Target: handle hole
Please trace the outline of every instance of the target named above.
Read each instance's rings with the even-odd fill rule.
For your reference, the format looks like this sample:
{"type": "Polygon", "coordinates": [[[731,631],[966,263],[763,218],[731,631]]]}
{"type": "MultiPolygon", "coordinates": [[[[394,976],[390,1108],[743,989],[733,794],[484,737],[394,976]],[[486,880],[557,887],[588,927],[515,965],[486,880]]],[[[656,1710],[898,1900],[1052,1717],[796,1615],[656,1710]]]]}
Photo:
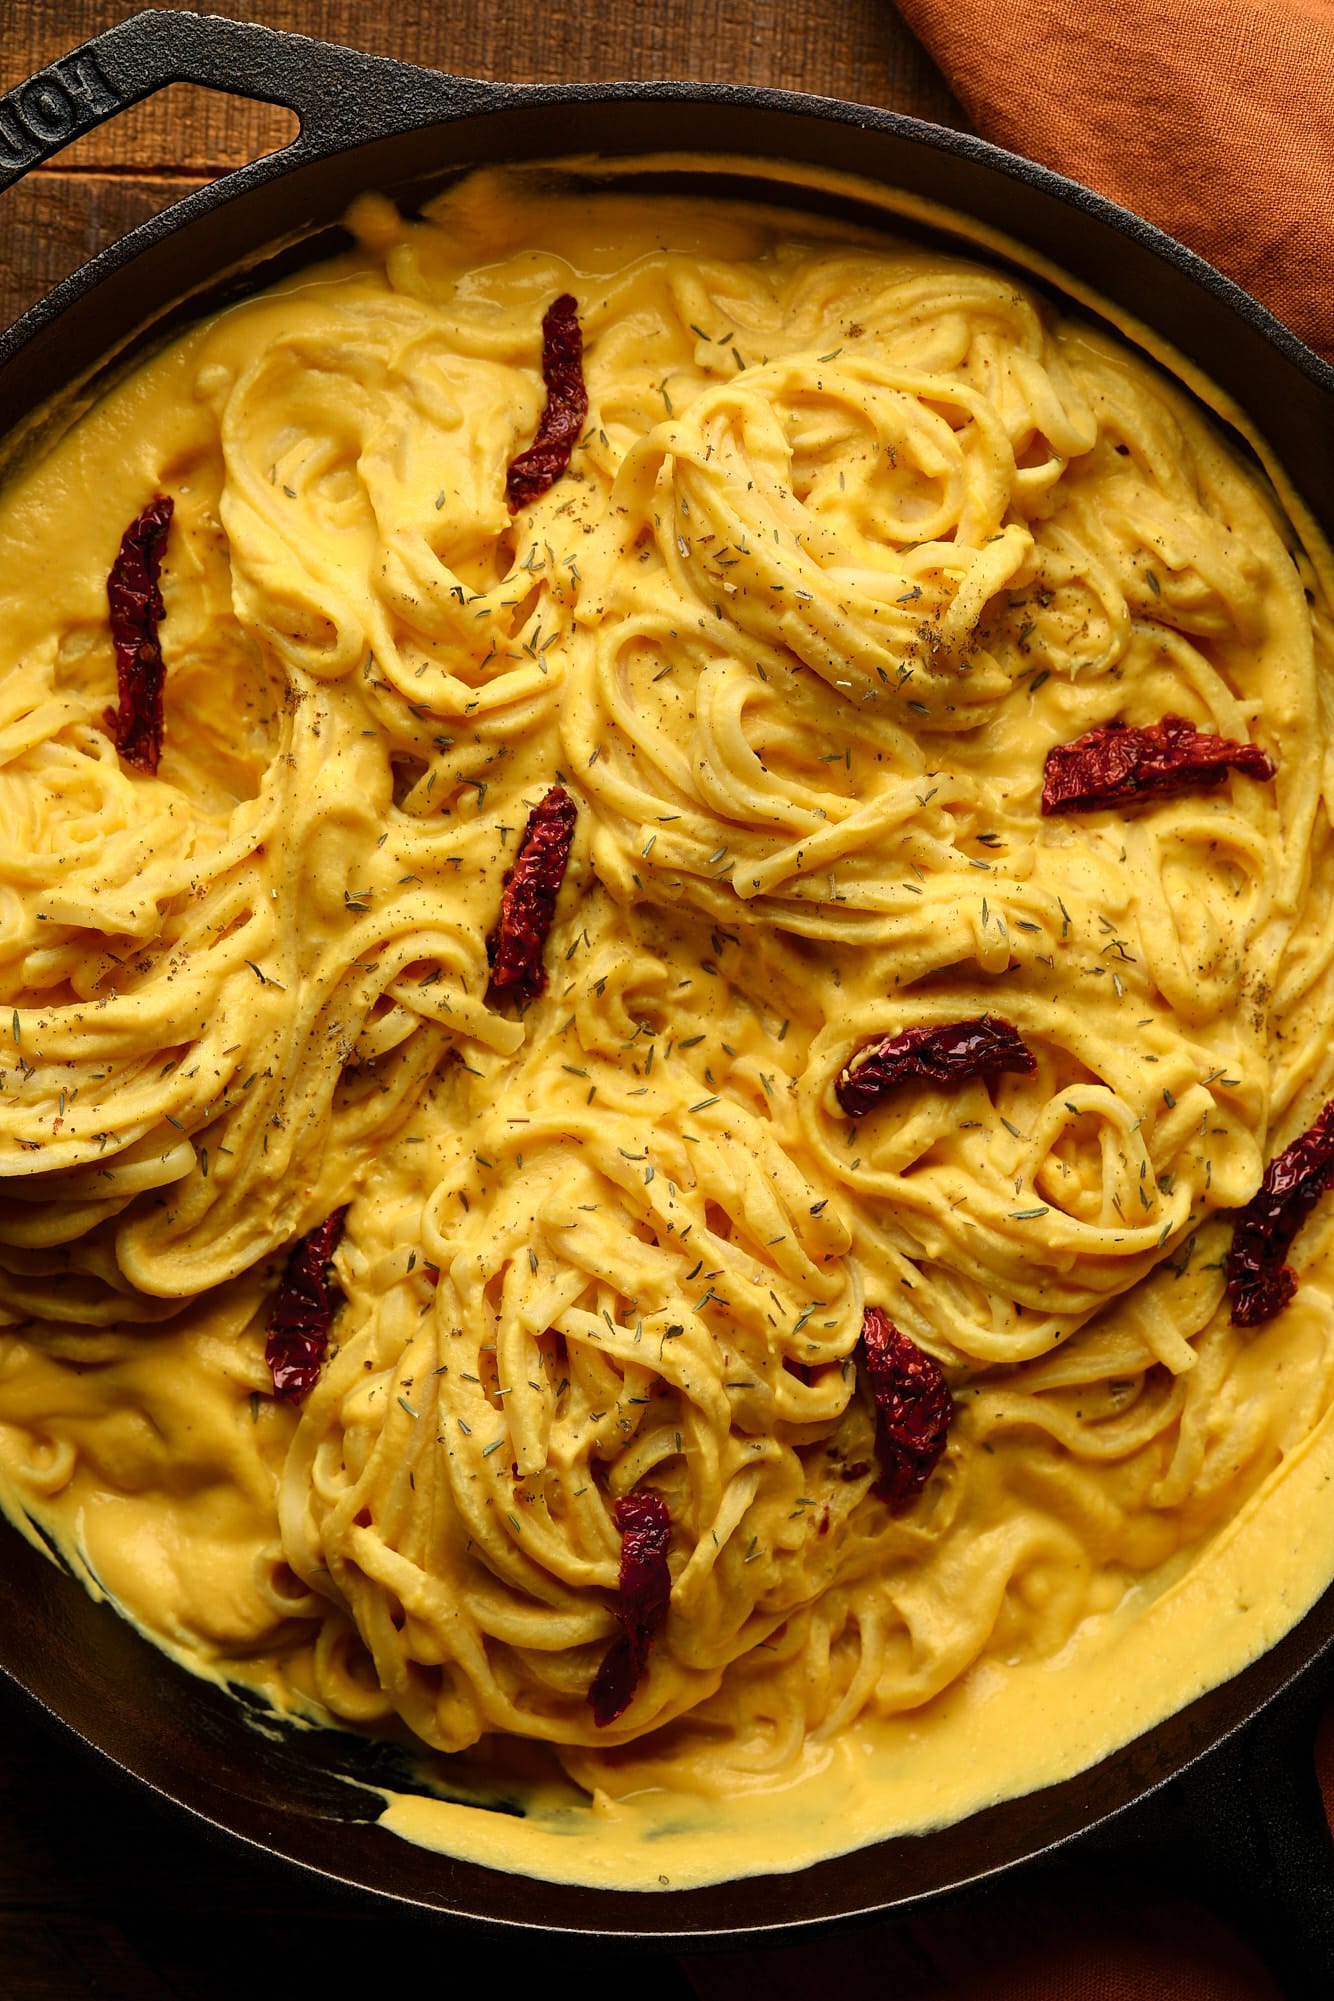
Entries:
{"type": "Polygon", "coordinates": [[[288,145],[301,130],[296,114],[284,106],[265,103],[194,84],[174,82],[64,148],[43,170],[81,173],[130,174],[140,178],[180,177],[210,179],[288,145]]]}
{"type": "Polygon", "coordinates": [[[0,258],[0,326],[7,325],[72,271],[118,237],[218,175],[285,147],[299,135],[300,123],[293,111],[191,84],[177,82],[66,147],[4,194],[5,228],[14,250],[0,258]]]}

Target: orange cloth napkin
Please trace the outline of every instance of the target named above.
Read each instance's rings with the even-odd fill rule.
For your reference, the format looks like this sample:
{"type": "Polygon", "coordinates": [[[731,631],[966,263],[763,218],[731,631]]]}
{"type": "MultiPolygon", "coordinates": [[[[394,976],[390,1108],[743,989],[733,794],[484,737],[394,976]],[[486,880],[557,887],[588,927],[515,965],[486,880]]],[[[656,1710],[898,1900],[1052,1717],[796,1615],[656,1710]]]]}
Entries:
{"type": "Polygon", "coordinates": [[[1334,0],[898,0],[899,11],[936,60],[981,136],[1076,178],[1164,228],[1247,288],[1314,349],[1334,361],[1334,0]]]}

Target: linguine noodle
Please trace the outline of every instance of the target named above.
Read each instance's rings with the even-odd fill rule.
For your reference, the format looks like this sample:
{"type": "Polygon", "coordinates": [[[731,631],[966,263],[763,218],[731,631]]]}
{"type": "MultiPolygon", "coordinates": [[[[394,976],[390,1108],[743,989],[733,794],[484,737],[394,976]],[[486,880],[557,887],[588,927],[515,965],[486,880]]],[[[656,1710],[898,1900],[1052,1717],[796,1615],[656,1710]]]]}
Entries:
{"type": "Polygon", "coordinates": [[[356,251],[193,330],[123,383],[9,488],[0,517],[0,585],[9,607],[0,690],[0,1470],[10,1515],[44,1524],[83,1575],[193,1668],[257,1687],[289,1711],[414,1738],[597,1801],[655,1787],[699,1803],[781,1788],[862,1726],[921,1716],[992,1670],[1059,1661],[1187,1576],[1317,1432],[1334,1386],[1323,1229],[1298,1243],[1304,1304],[1255,1332],[1231,1325],[1222,1286],[1232,1211],[1332,1090],[1328,610],[1316,572],[1267,486],[1166,374],[1010,277],[933,252],[776,214],[561,196],[477,175],[414,223],[364,203],[356,251]],[[1278,776],[1063,820],[1039,814],[1045,754],[1099,724],[1167,715],[1269,752],[1278,776]],[[159,491],[176,503],[164,568],[165,745],[156,777],[123,765],[103,721],[115,685],[105,582],[124,525],[159,491]],[[945,1457],[912,1508],[878,1499],[874,1405],[856,1362],[865,1306],[877,1305],[945,1370],[956,1408],[945,1457]],[[840,1112],[834,1082],[868,1040],[995,1012],[1015,1025],[1035,1071],[904,1090],[855,1123],[840,1112]],[[489,999],[487,939],[530,810],[559,781],[579,810],[537,1001],[489,999]],[[655,1492],[671,1516],[671,1604],[630,1707],[599,1726],[588,1690],[616,1630],[617,1499],[655,1492]],[[265,1321],[291,1243],[346,1203],[338,1313],[321,1379],[299,1406],[272,1399],[265,1321]],[[511,516],[505,470],[539,427],[541,315],[565,291],[577,298],[590,412],[566,474],[511,516]]]}

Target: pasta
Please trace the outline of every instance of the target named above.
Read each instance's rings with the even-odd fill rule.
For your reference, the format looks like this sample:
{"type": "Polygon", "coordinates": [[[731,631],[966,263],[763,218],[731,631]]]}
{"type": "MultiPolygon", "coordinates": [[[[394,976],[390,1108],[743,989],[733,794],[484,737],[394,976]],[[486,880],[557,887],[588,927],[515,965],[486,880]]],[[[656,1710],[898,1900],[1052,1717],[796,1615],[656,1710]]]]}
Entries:
{"type": "MultiPolygon", "coordinates": [[[[1215,1565],[1321,1443],[1334,1385],[1327,1223],[1302,1234],[1299,1300],[1264,1329],[1233,1327],[1223,1293],[1229,1217],[1332,1091],[1328,560],[1178,382],[1005,273],[809,218],[553,192],[538,179],[475,174],[415,222],[365,200],[348,255],[201,325],[145,364],[12,482],[0,515],[0,578],[11,611],[0,690],[0,1475],[6,1509],[192,1668],[259,1690],[287,1713],[420,1741],[444,1790],[527,1787],[531,1822],[619,1829],[648,1792],[698,1827],[842,1772],[860,1731],[940,1763],[992,1679],[1095,1662],[1215,1565]],[[1277,775],[1070,819],[1040,812],[1046,753],[1097,725],[1167,716],[1269,753],[1277,775]],[[103,716],[115,685],[104,591],[121,531],[156,492],[175,500],[164,573],[165,744],[156,776],[119,759],[103,716]],[[878,1496],[876,1410],[857,1358],[865,1308],[878,1307],[945,1372],[955,1405],[945,1457],[911,1508],[878,1496]],[[545,950],[546,991],[523,1007],[488,993],[488,940],[529,813],[556,783],[576,802],[574,845],[545,950]],[[867,1042],[993,1013],[1019,1032],[1033,1072],[910,1087],[852,1121],[835,1082],[867,1042]],[[671,1603],[628,1708],[599,1723],[588,1690],[616,1630],[621,1498],[654,1493],[671,1519],[671,1603]],[[320,1379],[300,1403],[274,1399],[264,1332],[286,1255],[342,1204],[338,1313],[320,1379]],[[505,471],[542,419],[541,316],[563,293],[576,296],[590,408],[566,473],[510,514],[505,471]]],[[[793,1837],[798,1861],[1077,1768],[1131,1732],[1122,1714],[1013,1770],[880,1793],[846,1835],[821,1822],[793,1837]]],[[[1265,1645],[1334,1571],[1325,1540],[1208,1654],[1139,1694],[1141,1726],[1265,1645]]],[[[524,1851],[513,1866],[598,1879],[593,1838],[524,1851]]],[[[738,1862],[706,1847],[671,1880],[772,1864],[779,1837],[738,1862]]]]}

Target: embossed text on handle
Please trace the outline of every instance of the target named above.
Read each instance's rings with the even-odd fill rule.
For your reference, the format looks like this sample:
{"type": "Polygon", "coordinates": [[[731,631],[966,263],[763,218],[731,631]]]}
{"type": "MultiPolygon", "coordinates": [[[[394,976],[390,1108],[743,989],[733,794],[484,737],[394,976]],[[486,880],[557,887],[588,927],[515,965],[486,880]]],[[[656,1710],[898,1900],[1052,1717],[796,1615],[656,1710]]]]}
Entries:
{"type": "Polygon", "coordinates": [[[116,110],[122,102],[91,51],[84,49],[58,61],[25,82],[0,101],[0,175],[24,170],[116,110]]]}

